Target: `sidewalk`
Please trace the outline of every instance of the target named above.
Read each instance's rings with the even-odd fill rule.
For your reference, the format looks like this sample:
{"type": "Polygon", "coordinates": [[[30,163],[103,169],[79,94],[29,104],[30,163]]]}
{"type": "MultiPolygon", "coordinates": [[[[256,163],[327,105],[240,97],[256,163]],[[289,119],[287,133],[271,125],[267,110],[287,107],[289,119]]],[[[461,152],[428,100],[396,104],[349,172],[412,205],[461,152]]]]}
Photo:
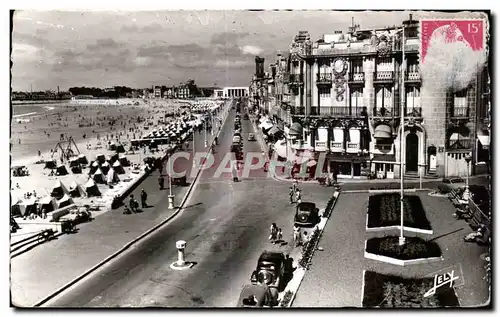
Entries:
{"type": "MultiPolygon", "coordinates": [[[[142,213],[127,215],[123,214],[123,207],[103,214],[96,218],[90,223],[80,225],[76,234],[66,235],[37,247],[30,251],[15,258],[11,259],[11,292],[13,305],[22,306],[32,306],[37,302],[51,294],[64,285],[79,276],[123,247],[127,243],[167,218],[177,210],[168,210],[168,181],[164,191],[159,191],[157,178],[160,176],[158,171],[154,171],[131,193],[138,198],[143,187],[148,194],[147,204],[152,206],[145,209],[142,213]]],[[[172,193],[175,197],[175,206],[181,202],[189,188],[172,186],[172,193]]],[[[175,165],[186,169],[188,176],[191,172],[192,164],[191,160],[181,160],[175,165]]],[[[203,138],[195,136],[196,150],[202,152],[206,151],[203,138]]],[[[185,210],[191,206],[184,206],[185,210]]],[[[209,142],[214,138],[210,136],[209,142]]],[[[192,178],[187,181],[192,182],[192,178]]]]}

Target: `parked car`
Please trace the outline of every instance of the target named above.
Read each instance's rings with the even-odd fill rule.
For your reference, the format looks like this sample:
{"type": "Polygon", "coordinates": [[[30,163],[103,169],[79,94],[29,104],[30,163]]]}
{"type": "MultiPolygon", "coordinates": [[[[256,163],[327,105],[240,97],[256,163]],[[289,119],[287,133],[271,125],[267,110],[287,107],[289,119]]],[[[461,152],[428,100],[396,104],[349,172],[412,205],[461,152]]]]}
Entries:
{"type": "Polygon", "coordinates": [[[248,141],[255,141],[256,139],[254,134],[253,133],[249,133],[248,137],[248,141]]]}
{"type": "Polygon", "coordinates": [[[268,308],[273,307],[278,305],[278,300],[277,293],[272,291],[270,287],[266,285],[259,285],[252,284],[248,285],[245,285],[242,290],[238,302],[237,307],[253,308],[264,307],[268,308]]]}
{"type": "Polygon", "coordinates": [[[257,262],[256,270],[254,270],[251,276],[251,280],[252,284],[266,285],[273,288],[279,292],[284,289],[284,278],[288,272],[285,271],[286,263],[286,258],[282,252],[267,251],[263,251],[260,256],[257,262]]]}
{"type": "Polygon", "coordinates": [[[234,143],[232,144],[236,143],[240,144],[242,141],[241,136],[239,135],[234,135],[233,138],[232,142],[234,143]]]}
{"type": "Polygon", "coordinates": [[[242,118],[245,120],[249,120],[249,115],[245,113],[244,117],[242,118]]]}
{"type": "Polygon", "coordinates": [[[447,185],[448,187],[456,189],[456,188],[465,187],[465,181],[463,178],[457,177],[455,178],[444,178],[442,181],[442,183],[447,185]]]}
{"type": "Polygon", "coordinates": [[[294,220],[295,224],[301,227],[305,227],[314,226],[320,221],[319,216],[319,210],[314,203],[310,202],[300,202],[296,207],[296,211],[294,220]]]}

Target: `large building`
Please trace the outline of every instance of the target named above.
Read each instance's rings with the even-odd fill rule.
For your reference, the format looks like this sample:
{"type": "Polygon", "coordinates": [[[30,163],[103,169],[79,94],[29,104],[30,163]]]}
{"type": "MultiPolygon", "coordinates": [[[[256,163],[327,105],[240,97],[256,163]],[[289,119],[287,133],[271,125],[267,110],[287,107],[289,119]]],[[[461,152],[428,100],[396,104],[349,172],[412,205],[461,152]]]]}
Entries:
{"type": "Polygon", "coordinates": [[[489,165],[489,131],[486,127],[488,118],[489,90],[488,73],[485,66],[470,82],[466,88],[459,91],[444,88],[436,94],[423,93],[436,86],[435,82],[422,80],[419,53],[419,23],[411,18],[400,27],[364,30],[353,24],[347,33],[339,31],[324,36],[313,44],[307,31],[300,31],[292,43],[288,57],[279,55],[275,64],[271,64],[269,73],[263,73],[263,59],[256,57],[256,71],[250,87],[251,101],[280,128],[284,130],[288,146],[296,151],[310,150],[317,155],[325,152],[328,170],[337,173],[338,177],[359,178],[374,176],[381,178],[394,178],[400,175],[400,162],[402,158],[405,174],[432,176],[465,176],[467,172],[467,157],[471,157],[470,172],[486,172],[489,165]],[[404,135],[401,135],[401,106],[402,102],[405,122],[404,135]],[[404,149],[400,151],[400,137],[404,138],[404,149]],[[403,51],[407,68],[402,68],[403,51]]]}

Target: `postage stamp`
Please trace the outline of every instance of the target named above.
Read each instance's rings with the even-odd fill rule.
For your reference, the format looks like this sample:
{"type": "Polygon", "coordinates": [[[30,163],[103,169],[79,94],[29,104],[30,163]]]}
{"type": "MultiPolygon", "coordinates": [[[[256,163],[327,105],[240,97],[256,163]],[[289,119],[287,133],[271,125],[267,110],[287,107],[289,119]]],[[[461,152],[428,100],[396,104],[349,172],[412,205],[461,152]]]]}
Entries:
{"type": "Polygon", "coordinates": [[[427,20],[421,20],[421,26],[420,30],[421,36],[421,55],[422,61],[424,61],[429,48],[434,41],[440,41],[447,44],[454,43],[459,43],[475,51],[480,51],[485,49],[485,21],[481,19],[429,19],[427,20]]]}

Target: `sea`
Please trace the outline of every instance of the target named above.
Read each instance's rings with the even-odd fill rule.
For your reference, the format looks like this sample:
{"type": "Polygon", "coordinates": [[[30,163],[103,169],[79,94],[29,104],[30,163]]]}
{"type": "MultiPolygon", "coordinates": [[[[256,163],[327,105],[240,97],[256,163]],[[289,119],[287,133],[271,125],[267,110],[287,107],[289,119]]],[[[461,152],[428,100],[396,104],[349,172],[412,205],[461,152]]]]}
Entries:
{"type": "Polygon", "coordinates": [[[20,104],[13,104],[11,110],[12,108],[12,118],[20,118],[41,115],[48,113],[53,113],[59,111],[57,110],[62,110],[62,107],[70,106],[70,102],[61,102],[57,103],[53,103],[33,104],[24,103],[20,104]]]}

